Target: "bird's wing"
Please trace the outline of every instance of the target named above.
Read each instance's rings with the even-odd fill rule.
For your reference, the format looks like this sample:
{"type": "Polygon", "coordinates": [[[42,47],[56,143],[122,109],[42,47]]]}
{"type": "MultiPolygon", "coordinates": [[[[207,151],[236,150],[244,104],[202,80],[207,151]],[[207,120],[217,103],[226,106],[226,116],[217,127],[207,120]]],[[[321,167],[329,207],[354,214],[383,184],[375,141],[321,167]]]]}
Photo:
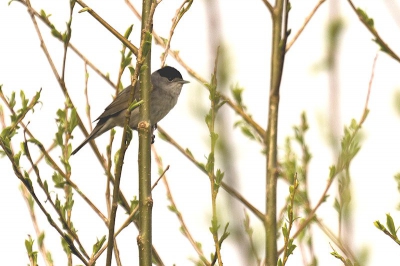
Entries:
{"type": "MultiPolygon", "coordinates": [[[[128,108],[130,94],[132,87],[133,86],[129,86],[122,91],[121,91],[110,105],[106,107],[104,111],[94,122],[119,113],[124,110],[128,108]]],[[[139,96],[138,86],[136,86],[135,95],[134,94],[136,100],[137,98],[138,100],[139,96]]]]}

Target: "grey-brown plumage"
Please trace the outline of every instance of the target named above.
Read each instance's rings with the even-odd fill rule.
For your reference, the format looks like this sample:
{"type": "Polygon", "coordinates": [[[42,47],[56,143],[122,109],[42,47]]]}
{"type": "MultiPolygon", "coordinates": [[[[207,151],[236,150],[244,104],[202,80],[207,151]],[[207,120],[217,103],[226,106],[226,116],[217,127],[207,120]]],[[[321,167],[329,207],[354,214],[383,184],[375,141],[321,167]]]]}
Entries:
{"type": "MultiPolygon", "coordinates": [[[[188,83],[188,81],[183,80],[179,71],[172,67],[167,66],[158,70],[151,75],[152,89],[151,87],[150,98],[151,103],[150,110],[150,123],[153,126],[167,115],[169,112],[176,104],[182,88],[183,84],[188,83]]],[[[105,132],[116,126],[123,127],[125,112],[128,107],[130,94],[133,87],[129,86],[124,89],[95,121],[98,121],[96,126],[87,138],[72,152],[72,156],[76,153],[89,141],[96,138],[105,132]]],[[[136,131],[140,116],[138,107],[131,112],[130,124],[128,125],[136,131]]],[[[137,83],[134,95],[135,99],[139,101],[139,83],[137,83]]]]}

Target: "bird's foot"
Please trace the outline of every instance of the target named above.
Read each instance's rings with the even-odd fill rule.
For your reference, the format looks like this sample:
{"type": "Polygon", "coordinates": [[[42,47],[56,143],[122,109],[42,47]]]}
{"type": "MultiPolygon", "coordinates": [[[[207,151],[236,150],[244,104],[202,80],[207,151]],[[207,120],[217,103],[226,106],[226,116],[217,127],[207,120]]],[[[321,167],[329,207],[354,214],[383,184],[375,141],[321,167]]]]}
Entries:
{"type": "Polygon", "coordinates": [[[151,129],[152,136],[151,140],[151,144],[154,144],[155,140],[155,137],[154,132],[157,128],[157,124],[154,124],[151,129]]]}

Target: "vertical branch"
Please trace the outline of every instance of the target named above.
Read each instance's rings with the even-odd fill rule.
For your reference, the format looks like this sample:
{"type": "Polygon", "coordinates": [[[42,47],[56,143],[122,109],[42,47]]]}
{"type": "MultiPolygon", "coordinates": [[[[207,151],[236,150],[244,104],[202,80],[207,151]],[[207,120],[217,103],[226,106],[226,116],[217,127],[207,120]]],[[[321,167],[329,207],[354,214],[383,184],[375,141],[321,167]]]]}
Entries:
{"type": "Polygon", "coordinates": [[[221,106],[220,102],[220,98],[217,92],[217,68],[219,52],[219,47],[218,47],[215,61],[214,72],[212,76],[211,82],[208,86],[209,90],[209,97],[211,106],[209,112],[206,116],[206,123],[208,127],[210,134],[210,153],[207,159],[206,169],[209,177],[210,181],[212,208],[212,218],[210,230],[213,236],[216,252],[215,256],[213,259],[212,266],[218,258],[218,264],[221,266],[223,265],[221,253],[221,246],[222,242],[219,241],[218,230],[220,226],[218,221],[217,210],[216,202],[219,189],[222,180],[223,174],[220,170],[215,171],[215,151],[218,135],[215,131],[216,114],[218,110],[221,106]]]}
{"type": "Polygon", "coordinates": [[[151,72],[151,44],[152,22],[152,17],[157,4],[156,0],[143,0],[142,11],[142,24],[141,49],[143,53],[143,64],[140,70],[140,85],[141,99],[143,103],[140,107],[140,121],[138,125],[139,141],[138,161],[139,171],[139,234],[138,239],[140,266],[152,266],[152,210],[153,202],[151,192],[151,140],[152,128],[150,118],[150,108],[151,72]]]}
{"type": "Polygon", "coordinates": [[[273,21],[272,51],[271,58],[271,76],[268,119],[267,132],[265,139],[267,146],[267,156],[266,163],[267,167],[266,186],[266,215],[265,219],[266,241],[266,264],[270,266],[276,265],[277,261],[277,234],[276,211],[276,198],[278,170],[277,153],[277,133],[278,119],[279,97],[279,91],[281,82],[285,53],[286,42],[288,34],[287,29],[288,12],[290,8],[288,0],[277,0],[274,8],[272,17],[273,21]]]}
{"type": "MultiPolygon", "coordinates": [[[[121,144],[120,152],[116,168],[116,172],[113,192],[112,207],[110,215],[109,234],[106,264],[107,266],[111,265],[112,251],[114,244],[115,219],[119,200],[119,188],[122,170],[123,162],[126,150],[129,144],[128,140],[128,134],[130,117],[134,100],[134,93],[140,72],[141,98],[144,102],[140,109],[141,121],[138,126],[139,138],[139,206],[140,215],[138,240],[140,265],[151,265],[152,259],[151,230],[151,210],[152,204],[151,196],[150,163],[150,142],[151,138],[150,134],[151,128],[149,118],[149,95],[151,86],[150,79],[150,69],[151,31],[154,12],[157,5],[157,1],[147,0],[143,0],[143,12],[147,14],[142,18],[142,29],[140,47],[137,53],[137,60],[133,76],[132,83],[133,88],[130,93],[130,98],[129,105],[126,111],[125,116],[124,129],[121,144]],[[150,203],[145,206],[141,205],[145,200],[150,203]],[[149,184],[144,187],[142,187],[145,182],[149,184]],[[144,190],[145,199],[143,199],[143,190],[144,190]],[[148,143],[143,146],[143,142],[148,143]],[[142,178],[144,174],[146,178],[142,178]]],[[[134,53],[129,46],[127,47],[134,53]]]]}

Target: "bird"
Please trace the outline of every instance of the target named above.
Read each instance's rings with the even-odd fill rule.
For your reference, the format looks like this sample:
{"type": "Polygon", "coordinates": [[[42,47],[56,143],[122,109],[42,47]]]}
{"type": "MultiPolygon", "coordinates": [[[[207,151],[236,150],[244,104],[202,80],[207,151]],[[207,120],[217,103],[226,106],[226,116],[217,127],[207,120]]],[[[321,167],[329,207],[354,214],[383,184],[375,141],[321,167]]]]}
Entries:
{"type": "MultiPolygon", "coordinates": [[[[183,80],[181,73],[173,67],[169,66],[166,66],[152,73],[151,78],[150,105],[150,123],[153,129],[160,120],[161,120],[173,109],[176,104],[182,88],[184,84],[189,83],[189,81],[183,80]]],[[[125,111],[127,110],[130,96],[133,86],[131,85],[120,92],[114,100],[106,107],[104,111],[94,122],[98,121],[95,127],[88,137],[70,154],[72,155],[76,154],[84,145],[116,126],[123,127],[125,119],[125,111]]],[[[137,127],[140,120],[139,108],[132,110],[129,124],[130,128],[137,130],[137,127]]],[[[134,98],[139,102],[139,82],[137,82],[135,87],[134,98]]]]}

